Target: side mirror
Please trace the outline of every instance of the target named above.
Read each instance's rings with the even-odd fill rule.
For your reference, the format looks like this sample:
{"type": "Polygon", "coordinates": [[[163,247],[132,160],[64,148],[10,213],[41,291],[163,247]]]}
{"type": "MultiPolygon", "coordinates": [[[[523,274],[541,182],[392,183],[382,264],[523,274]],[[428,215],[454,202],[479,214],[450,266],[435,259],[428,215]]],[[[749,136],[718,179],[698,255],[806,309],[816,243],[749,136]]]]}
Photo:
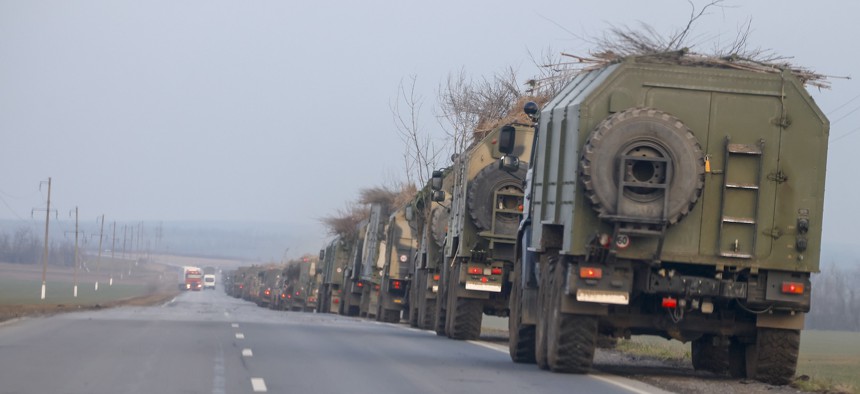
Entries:
{"type": "Polygon", "coordinates": [[[414,213],[413,206],[408,204],[405,208],[404,215],[406,220],[408,221],[412,221],[414,217],[414,213]]]}
{"type": "Polygon", "coordinates": [[[445,201],[445,196],[446,198],[445,192],[440,190],[437,190],[433,192],[431,197],[432,201],[437,202],[441,202],[445,201]]]}
{"type": "Polygon", "coordinates": [[[508,125],[501,128],[498,139],[498,147],[499,151],[505,155],[509,155],[513,153],[515,142],[516,132],[513,126],[508,125]]]}
{"type": "Polygon", "coordinates": [[[321,249],[319,253],[319,260],[322,261],[324,260],[325,256],[325,249],[321,249]]]}
{"type": "Polygon", "coordinates": [[[431,190],[436,191],[438,191],[442,189],[442,178],[443,172],[440,170],[437,170],[433,171],[432,176],[430,183],[431,190]]]}

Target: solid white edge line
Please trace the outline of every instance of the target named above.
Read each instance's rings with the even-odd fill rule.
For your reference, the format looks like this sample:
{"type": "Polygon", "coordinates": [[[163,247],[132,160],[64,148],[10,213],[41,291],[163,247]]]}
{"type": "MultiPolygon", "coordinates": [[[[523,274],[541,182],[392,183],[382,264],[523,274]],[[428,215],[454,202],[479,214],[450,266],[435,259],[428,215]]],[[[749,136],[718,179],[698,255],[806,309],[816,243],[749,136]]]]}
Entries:
{"type": "Polygon", "coordinates": [[[267,392],[267,388],[265,382],[263,378],[251,378],[251,382],[253,391],[256,392],[267,392]]]}
{"type": "Polygon", "coordinates": [[[242,333],[236,333],[235,336],[236,339],[244,339],[244,334],[242,333]]]}
{"type": "Polygon", "coordinates": [[[239,327],[238,323],[232,323],[231,326],[233,328],[237,328],[239,327]]]}
{"type": "Polygon", "coordinates": [[[251,349],[247,348],[242,350],[242,356],[247,357],[252,357],[253,355],[253,353],[251,349]]]}
{"type": "MultiPolygon", "coordinates": [[[[668,394],[671,393],[654,386],[645,383],[615,375],[589,373],[588,376],[631,392],[638,394],[668,394]]],[[[469,340],[465,342],[503,353],[508,354],[509,349],[500,345],[474,340],[469,340]]]]}

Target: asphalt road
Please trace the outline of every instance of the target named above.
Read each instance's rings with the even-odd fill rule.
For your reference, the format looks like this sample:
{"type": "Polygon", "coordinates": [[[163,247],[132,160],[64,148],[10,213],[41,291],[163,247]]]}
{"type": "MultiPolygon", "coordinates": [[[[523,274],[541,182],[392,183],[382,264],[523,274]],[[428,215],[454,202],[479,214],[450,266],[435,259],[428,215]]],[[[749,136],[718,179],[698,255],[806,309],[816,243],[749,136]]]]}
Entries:
{"type": "Polygon", "coordinates": [[[72,313],[46,318],[28,318],[0,325],[0,393],[208,393],[217,394],[267,392],[274,393],[549,393],[629,393],[662,392],[652,386],[611,375],[562,375],[539,370],[535,365],[512,364],[503,344],[455,341],[400,325],[384,324],[343,316],[265,310],[248,302],[228,297],[219,289],[215,291],[189,292],[160,307],[128,307],[97,311],[72,313]]]}

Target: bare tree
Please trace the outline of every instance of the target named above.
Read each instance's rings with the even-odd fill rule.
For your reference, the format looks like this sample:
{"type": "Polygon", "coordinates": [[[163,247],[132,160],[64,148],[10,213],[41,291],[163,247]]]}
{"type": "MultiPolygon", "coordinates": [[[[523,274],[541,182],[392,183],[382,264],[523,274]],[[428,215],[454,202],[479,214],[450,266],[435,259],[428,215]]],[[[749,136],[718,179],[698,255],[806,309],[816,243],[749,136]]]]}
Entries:
{"type": "Polygon", "coordinates": [[[397,99],[392,101],[390,105],[396,131],[404,144],[405,148],[403,155],[405,170],[405,175],[408,183],[422,186],[427,183],[433,170],[438,164],[438,159],[444,148],[435,143],[429,132],[420,128],[420,114],[423,104],[423,99],[415,93],[417,76],[411,74],[407,81],[401,80],[398,86],[398,94],[397,99]]]}

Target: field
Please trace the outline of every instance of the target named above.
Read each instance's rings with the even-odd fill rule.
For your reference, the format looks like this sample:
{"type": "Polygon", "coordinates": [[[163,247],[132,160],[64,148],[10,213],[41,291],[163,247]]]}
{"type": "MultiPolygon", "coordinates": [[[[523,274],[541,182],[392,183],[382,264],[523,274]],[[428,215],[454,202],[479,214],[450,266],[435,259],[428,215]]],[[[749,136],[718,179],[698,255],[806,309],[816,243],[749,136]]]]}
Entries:
{"type": "Polygon", "coordinates": [[[41,301],[42,269],[41,265],[25,265],[0,263],[0,321],[11,318],[28,315],[47,314],[71,310],[101,308],[120,304],[141,302],[145,303],[158,302],[162,299],[172,297],[176,292],[176,275],[172,269],[160,264],[147,263],[143,261],[114,259],[103,259],[97,270],[94,265],[82,268],[77,274],[78,296],[74,297],[75,274],[71,268],[48,267],[46,278],[46,299],[41,301]],[[97,280],[99,284],[98,292],[94,287],[97,280]]]}
{"type": "MultiPolygon", "coordinates": [[[[860,392],[860,343],[860,333],[810,330],[803,330],[801,336],[801,344],[797,372],[799,382],[805,389],[825,387],[842,392],[860,392]]],[[[665,359],[689,359],[690,353],[690,345],[653,336],[634,336],[628,343],[620,342],[620,348],[624,350],[665,359]]]]}

